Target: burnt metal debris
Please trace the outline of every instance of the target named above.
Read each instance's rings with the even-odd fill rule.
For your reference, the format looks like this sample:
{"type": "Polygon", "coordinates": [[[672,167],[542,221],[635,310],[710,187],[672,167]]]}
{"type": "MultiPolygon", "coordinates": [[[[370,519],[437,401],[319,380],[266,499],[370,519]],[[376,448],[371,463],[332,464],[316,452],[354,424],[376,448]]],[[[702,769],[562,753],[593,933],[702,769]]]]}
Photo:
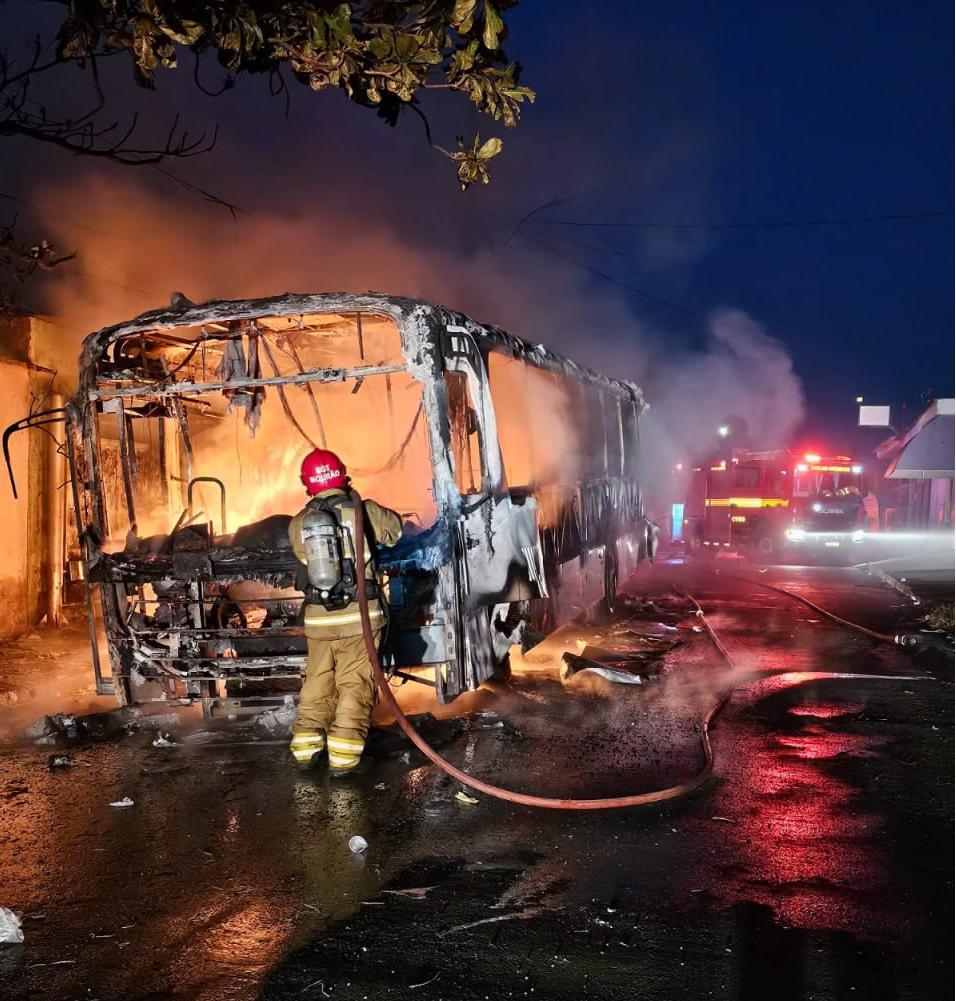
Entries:
{"type": "MultiPolygon", "coordinates": [[[[316,440],[334,446],[341,431],[335,409],[319,402],[323,387],[349,387],[351,400],[375,410],[392,437],[387,460],[370,470],[361,455],[346,458],[358,476],[396,472],[414,440],[423,442],[434,514],[427,524],[411,524],[396,548],[378,552],[379,567],[387,574],[390,621],[384,657],[391,670],[426,668],[411,677],[431,683],[444,702],[507,668],[507,651],[531,628],[543,632],[598,604],[612,602],[618,582],[654,549],[636,472],[639,418],[646,404],[638,386],[593,372],[549,350],[428,302],[376,294],[286,295],[267,299],[176,304],[94,333],[83,343],[77,392],[62,413],[38,414],[7,429],[4,444],[16,430],[65,420],[77,534],[84,561],[97,690],[114,693],[121,704],[185,697],[200,701],[211,715],[280,706],[305,665],[298,570],[286,532],[292,509],[230,527],[226,484],[200,461],[203,448],[220,439],[239,450],[222,418],[239,406],[250,433],[262,432],[263,407],[274,393],[286,421],[283,440],[303,449],[316,440]],[[515,482],[509,475],[489,369],[493,357],[517,363],[525,378],[547,378],[557,401],[554,420],[565,410],[581,440],[572,464],[515,482]],[[395,429],[396,378],[404,377],[421,397],[408,428],[395,429]],[[192,495],[203,481],[221,493],[219,518],[202,521],[192,495]],[[394,329],[398,349],[391,354],[377,346],[374,323],[394,329]],[[163,531],[143,531],[147,512],[158,507],[170,515],[163,531]],[[303,389],[309,407],[296,417],[290,392],[303,389]],[[99,650],[95,621],[103,617],[107,654],[99,650]],[[384,394],[369,398],[369,385],[384,387],[384,394]]],[[[531,443],[530,448],[561,448],[557,441],[531,443]]]]}

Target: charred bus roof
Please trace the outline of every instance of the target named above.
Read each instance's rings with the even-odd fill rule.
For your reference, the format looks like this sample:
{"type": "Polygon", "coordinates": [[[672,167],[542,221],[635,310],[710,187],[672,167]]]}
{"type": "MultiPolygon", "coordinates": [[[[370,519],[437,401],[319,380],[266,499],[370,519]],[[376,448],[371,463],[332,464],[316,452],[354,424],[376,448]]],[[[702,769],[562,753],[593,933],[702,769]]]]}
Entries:
{"type": "Polygon", "coordinates": [[[482,352],[494,350],[569,379],[590,384],[605,392],[632,401],[642,410],[647,406],[641,389],[634,383],[604,376],[540,344],[533,345],[497,327],[480,324],[470,318],[429,301],[375,293],[336,293],[302,294],[287,293],[267,298],[236,300],[211,300],[197,305],[177,296],[170,306],[144,313],[131,320],[104,328],[85,338],[80,359],[79,400],[86,401],[96,393],[97,365],[111,346],[125,337],[172,329],[263,318],[328,313],[375,313],[393,318],[402,330],[406,354],[412,366],[436,370],[436,359],[429,357],[439,329],[459,328],[471,335],[482,352]]]}

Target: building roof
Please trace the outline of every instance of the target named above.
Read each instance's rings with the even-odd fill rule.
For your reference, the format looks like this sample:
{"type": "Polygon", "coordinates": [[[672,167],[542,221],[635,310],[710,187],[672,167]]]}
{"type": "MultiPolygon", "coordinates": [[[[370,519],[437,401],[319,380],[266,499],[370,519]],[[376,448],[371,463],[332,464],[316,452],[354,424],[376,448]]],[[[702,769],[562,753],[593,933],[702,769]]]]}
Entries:
{"type": "Polygon", "coordinates": [[[921,479],[954,478],[954,414],[956,410],[956,399],[941,399],[936,401],[906,430],[882,443],[875,451],[880,458],[893,458],[885,474],[886,478],[899,479],[921,479]]]}

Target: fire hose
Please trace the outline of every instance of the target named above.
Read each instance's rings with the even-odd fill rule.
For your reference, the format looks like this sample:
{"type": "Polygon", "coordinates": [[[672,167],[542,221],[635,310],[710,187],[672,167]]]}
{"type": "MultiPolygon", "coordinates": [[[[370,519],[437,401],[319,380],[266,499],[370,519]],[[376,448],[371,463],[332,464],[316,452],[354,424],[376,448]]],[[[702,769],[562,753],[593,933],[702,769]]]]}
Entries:
{"type": "Polygon", "coordinates": [[[893,645],[912,645],[900,641],[906,636],[896,636],[880,633],[858,624],[840,617],[800,594],[778,586],[750,578],[733,575],[725,575],[730,579],[743,583],[754,585],[781,594],[805,605],[817,613],[847,628],[854,630],[875,640],[893,645]]]}
{"type": "MultiPolygon", "coordinates": [[[[678,784],[638,794],[608,798],[576,799],[537,796],[501,788],[470,775],[458,768],[442,756],[419,735],[399,705],[384,673],[370,620],[366,588],[359,586],[357,594],[365,644],[375,680],[384,703],[393,714],[399,727],[422,754],[445,773],[467,787],[491,797],[522,805],[546,809],[587,811],[636,807],[679,798],[700,787],[712,775],[714,756],[709,736],[709,727],[714,718],[729,700],[733,685],[729,686],[700,719],[698,729],[704,760],[702,767],[694,776],[678,784]]],[[[358,568],[366,566],[366,542],[364,524],[364,510],[361,498],[353,488],[350,493],[355,513],[355,561],[358,568]]],[[[691,598],[711,639],[724,660],[733,668],[729,654],[713,631],[696,602],[691,598]]]]}

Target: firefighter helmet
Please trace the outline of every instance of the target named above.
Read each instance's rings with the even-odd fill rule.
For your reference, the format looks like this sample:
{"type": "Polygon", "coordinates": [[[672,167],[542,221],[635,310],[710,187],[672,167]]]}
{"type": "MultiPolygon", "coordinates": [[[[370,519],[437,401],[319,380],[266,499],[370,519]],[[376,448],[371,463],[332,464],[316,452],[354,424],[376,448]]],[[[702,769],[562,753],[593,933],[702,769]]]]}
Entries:
{"type": "Polygon", "coordinates": [[[301,466],[301,480],[309,495],[314,495],[326,490],[345,487],[347,481],[346,468],[340,459],[334,452],[323,449],[314,449],[304,459],[301,466]]]}

